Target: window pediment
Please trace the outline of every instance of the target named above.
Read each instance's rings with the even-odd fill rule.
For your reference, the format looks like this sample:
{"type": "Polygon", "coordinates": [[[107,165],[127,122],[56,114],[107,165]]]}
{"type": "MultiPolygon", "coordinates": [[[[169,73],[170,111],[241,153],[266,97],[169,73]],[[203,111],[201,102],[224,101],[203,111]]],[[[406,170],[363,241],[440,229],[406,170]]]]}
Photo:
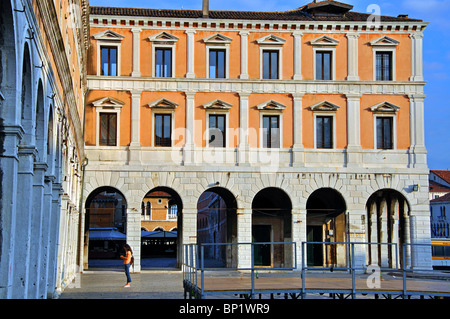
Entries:
{"type": "Polygon", "coordinates": [[[280,37],[271,34],[267,36],[266,36],[256,40],[256,41],[258,44],[267,45],[283,45],[286,41],[286,40],[280,37]]]}
{"type": "Polygon", "coordinates": [[[203,107],[206,109],[229,109],[233,106],[232,105],[219,99],[215,99],[217,100],[214,100],[205,104],[203,104],[203,107]]]}
{"type": "Polygon", "coordinates": [[[400,43],[399,41],[389,37],[385,36],[382,37],[377,39],[370,42],[371,45],[374,46],[396,46],[400,43]]]}
{"type": "Polygon", "coordinates": [[[157,34],[153,35],[148,38],[151,42],[165,43],[169,43],[172,44],[178,41],[179,38],[175,36],[164,31],[157,34]]]}
{"type": "Polygon", "coordinates": [[[103,98],[102,98],[93,102],[92,101],[92,105],[95,107],[108,108],[121,108],[125,103],[119,100],[109,97],[105,97],[103,98]]]}
{"type": "Polygon", "coordinates": [[[226,44],[231,43],[232,39],[219,33],[216,33],[216,34],[209,36],[203,39],[203,42],[209,44],[226,44]]]}
{"type": "Polygon", "coordinates": [[[281,111],[285,109],[286,107],[286,105],[284,105],[278,102],[273,100],[268,100],[270,101],[267,101],[258,105],[257,104],[257,109],[260,110],[274,110],[281,111]]]}
{"type": "Polygon", "coordinates": [[[167,99],[163,98],[162,98],[148,104],[149,107],[152,108],[156,108],[171,109],[175,109],[178,105],[178,104],[167,99]]]}
{"type": "Polygon", "coordinates": [[[111,30],[107,30],[103,31],[94,35],[93,34],[93,38],[97,40],[110,41],[121,41],[125,36],[111,30]]]}
{"type": "Polygon", "coordinates": [[[313,111],[325,111],[330,112],[337,111],[340,107],[337,105],[327,101],[324,101],[311,106],[310,105],[310,109],[313,111]]]}
{"type": "Polygon", "coordinates": [[[312,40],[310,41],[311,45],[316,46],[337,46],[339,43],[339,41],[326,35],[324,35],[320,37],[312,40]]]}
{"type": "Polygon", "coordinates": [[[388,102],[384,102],[380,103],[371,107],[370,109],[372,112],[383,113],[395,113],[400,110],[400,107],[388,102]]]}

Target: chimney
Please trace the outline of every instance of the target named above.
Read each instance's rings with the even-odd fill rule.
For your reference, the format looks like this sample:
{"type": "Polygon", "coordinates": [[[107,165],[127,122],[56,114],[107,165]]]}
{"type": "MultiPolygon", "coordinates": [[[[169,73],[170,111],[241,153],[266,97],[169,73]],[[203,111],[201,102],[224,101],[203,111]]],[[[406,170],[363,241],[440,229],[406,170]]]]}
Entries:
{"type": "Polygon", "coordinates": [[[209,0],[203,0],[203,18],[209,18],[209,0]]]}

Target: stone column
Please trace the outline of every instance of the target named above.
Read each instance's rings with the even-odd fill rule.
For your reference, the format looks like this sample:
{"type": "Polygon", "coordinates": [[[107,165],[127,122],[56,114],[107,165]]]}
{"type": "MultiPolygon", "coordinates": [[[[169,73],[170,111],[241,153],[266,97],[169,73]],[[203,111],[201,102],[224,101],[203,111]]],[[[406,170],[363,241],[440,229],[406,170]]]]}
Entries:
{"type": "Polygon", "coordinates": [[[133,45],[132,49],[133,65],[132,77],[139,77],[141,76],[140,69],[140,34],[142,30],[143,29],[137,28],[133,28],[130,30],[133,34],[133,45]]]}
{"type": "Polygon", "coordinates": [[[303,211],[299,208],[292,208],[292,241],[296,243],[296,249],[297,247],[296,256],[297,256],[296,263],[297,269],[301,271],[302,265],[302,243],[306,241],[306,210],[303,211]]]}
{"type": "Polygon", "coordinates": [[[134,208],[127,208],[126,233],[126,241],[128,245],[132,248],[134,260],[134,267],[131,268],[131,271],[138,274],[141,270],[141,263],[140,265],[141,257],[141,219],[140,221],[141,216],[140,212],[137,208],[133,207],[134,208]]]}
{"type": "Polygon", "coordinates": [[[303,131],[302,124],[303,123],[302,116],[303,108],[302,99],[305,94],[299,93],[293,93],[293,105],[294,139],[294,143],[292,151],[293,153],[293,167],[302,167],[305,165],[304,160],[304,155],[303,151],[304,149],[302,135],[303,131]]]}
{"type": "Polygon", "coordinates": [[[61,202],[62,188],[60,183],[53,183],[51,187],[52,187],[52,200],[51,204],[49,241],[48,262],[48,269],[47,290],[50,298],[54,296],[57,292],[58,249],[60,241],[59,242],[60,230],[60,223],[62,208],[61,202]]]}
{"type": "Polygon", "coordinates": [[[302,71],[301,64],[302,60],[301,47],[301,41],[303,33],[301,32],[296,31],[291,34],[294,38],[294,74],[293,79],[296,80],[302,80],[302,71]]]}
{"type": "MultiPolygon", "coordinates": [[[[369,242],[372,243],[378,243],[378,224],[377,209],[377,205],[375,201],[374,201],[370,204],[369,209],[369,219],[370,235],[369,242]]],[[[378,245],[373,244],[369,246],[370,256],[370,261],[372,265],[379,265],[378,255],[379,247],[378,245]]]]}
{"type": "Polygon", "coordinates": [[[129,146],[129,164],[134,165],[132,164],[139,165],[141,162],[141,156],[140,152],[141,148],[140,139],[140,111],[141,91],[137,90],[132,90],[131,93],[131,142],[129,146]]]}
{"type": "Polygon", "coordinates": [[[41,250],[41,258],[40,262],[41,264],[40,269],[41,269],[39,277],[39,298],[43,299],[47,298],[48,287],[49,269],[49,255],[50,249],[49,245],[50,241],[50,236],[52,229],[51,221],[52,205],[52,182],[55,180],[54,176],[45,176],[44,185],[43,213],[42,223],[41,250]]]}
{"type": "Polygon", "coordinates": [[[18,181],[17,194],[17,205],[14,244],[14,260],[16,261],[13,266],[12,277],[12,293],[11,297],[14,299],[20,299],[27,298],[28,282],[30,259],[31,229],[31,219],[33,204],[33,192],[32,188],[33,184],[33,166],[37,151],[34,146],[21,146],[18,153],[19,159],[18,181]]]}
{"type": "Polygon", "coordinates": [[[417,32],[410,34],[411,42],[411,74],[410,81],[424,81],[423,70],[423,37],[424,37],[422,32],[417,32]]]}
{"type": "Polygon", "coordinates": [[[391,225],[390,229],[391,233],[391,243],[397,244],[391,246],[390,255],[391,263],[391,267],[400,266],[397,259],[401,254],[400,253],[401,246],[399,246],[399,203],[397,199],[393,199],[391,203],[390,214],[391,217],[389,221],[391,225]]]}
{"type": "Polygon", "coordinates": [[[360,35],[358,33],[352,32],[351,33],[347,33],[346,35],[348,39],[348,73],[347,80],[350,81],[359,81],[358,68],[358,39],[360,35]]]}
{"type": "Polygon", "coordinates": [[[194,30],[186,30],[185,32],[187,35],[187,69],[186,78],[195,78],[195,72],[194,68],[195,64],[194,55],[194,44],[195,46],[194,39],[194,34],[197,32],[194,30]]]}
{"type": "Polygon", "coordinates": [[[0,249],[0,299],[5,299],[11,297],[11,288],[13,277],[12,270],[14,266],[14,245],[16,217],[16,212],[18,204],[17,198],[18,194],[17,188],[18,182],[19,158],[17,152],[17,146],[24,135],[21,126],[3,126],[0,131],[4,139],[3,144],[4,151],[0,160],[0,167],[2,167],[2,180],[0,181],[4,186],[7,180],[7,187],[2,187],[2,195],[0,199],[2,210],[8,213],[2,214],[0,221],[0,227],[2,230],[2,249],[0,249]]]}
{"type": "Polygon", "coordinates": [[[41,237],[44,235],[43,230],[43,210],[44,188],[44,174],[48,167],[47,163],[34,163],[32,198],[32,204],[33,208],[31,214],[31,229],[29,277],[27,297],[31,299],[38,299],[39,283],[41,268],[41,262],[42,258],[41,251],[41,237]]]}
{"type": "Polygon", "coordinates": [[[414,95],[409,95],[410,101],[410,137],[411,141],[410,152],[410,161],[414,168],[427,168],[427,163],[425,141],[424,114],[424,103],[425,95],[414,95]]]}
{"type": "Polygon", "coordinates": [[[239,93],[240,99],[240,108],[239,113],[240,117],[239,138],[239,142],[238,151],[239,153],[238,162],[240,166],[244,165],[248,165],[249,161],[249,117],[248,119],[249,113],[249,104],[248,100],[250,93],[243,92],[239,93]]]}
{"type": "Polygon", "coordinates": [[[194,144],[195,138],[194,134],[195,130],[195,92],[186,92],[186,126],[185,135],[184,158],[184,164],[190,164],[194,163],[195,158],[194,157],[194,150],[195,146],[194,144]]]}
{"type": "Polygon", "coordinates": [[[247,79],[249,78],[248,71],[248,39],[249,31],[240,31],[239,34],[241,38],[241,70],[240,79],[247,79]]]}
{"type": "MultiPolygon", "coordinates": [[[[241,208],[237,210],[237,243],[252,243],[252,212],[251,208],[241,208]]],[[[251,267],[251,245],[247,244],[243,245],[238,245],[238,268],[247,268],[251,267]]]]}
{"type": "Polygon", "coordinates": [[[362,162],[361,145],[360,112],[360,102],[361,94],[347,94],[347,135],[347,167],[360,167],[362,162]]]}
{"type": "Polygon", "coordinates": [[[382,199],[381,203],[380,204],[380,211],[379,222],[380,234],[379,243],[381,243],[380,248],[381,254],[381,258],[380,263],[381,267],[388,267],[389,265],[388,246],[385,244],[388,243],[388,210],[387,203],[385,199],[382,199]]]}

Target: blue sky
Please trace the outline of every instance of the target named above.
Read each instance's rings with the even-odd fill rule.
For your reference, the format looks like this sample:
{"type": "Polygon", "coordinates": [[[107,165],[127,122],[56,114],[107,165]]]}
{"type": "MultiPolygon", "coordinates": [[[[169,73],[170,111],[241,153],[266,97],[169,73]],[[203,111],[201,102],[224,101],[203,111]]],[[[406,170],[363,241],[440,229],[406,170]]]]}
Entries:
{"type": "MultiPolygon", "coordinates": [[[[430,169],[450,169],[450,102],[445,97],[448,89],[450,92],[450,44],[445,33],[450,29],[450,0],[405,0],[387,1],[365,0],[339,0],[354,6],[353,11],[373,13],[373,11],[368,11],[369,5],[374,4],[379,6],[381,15],[396,16],[400,14],[408,14],[410,18],[421,19],[430,23],[425,31],[424,46],[424,73],[427,83],[425,90],[427,97],[425,103],[425,115],[426,145],[428,152],[428,165],[430,169]]],[[[209,0],[211,10],[275,11],[291,10],[313,1],[305,0],[273,0],[269,1],[259,0],[209,0]]],[[[174,9],[193,9],[202,10],[202,0],[167,0],[163,1],[145,0],[89,0],[91,6],[107,6],[174,9]]]]}

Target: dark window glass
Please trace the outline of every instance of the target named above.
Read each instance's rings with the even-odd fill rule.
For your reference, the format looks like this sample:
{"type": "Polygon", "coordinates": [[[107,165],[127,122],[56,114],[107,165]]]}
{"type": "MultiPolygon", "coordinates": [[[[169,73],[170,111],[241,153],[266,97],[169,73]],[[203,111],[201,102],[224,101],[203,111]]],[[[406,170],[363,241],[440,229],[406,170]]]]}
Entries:
{"type": "Polygon", "coordinates": [[[393,149],[393,118],[391,117],[379,117],[376,119],[377,139],[377,149],[393,149]]]}
{"type": "Polygon", "coordinates": [[[280,146],[280,135],[279,116],[273,115],[269,115],[271,116],[263,116],[263,147],[268,148],[279,148],[280,146]]]}
{"type": "Polygon", "coordinates": [[[226,60],[225,62],[226,51],[221,49],[213,49],[209,51],[210,55],[209,59],[210,63],[210,73],[209,71],[210,78],[225,78],[226,76],[226,60]]]}
{"type": "Polygon", "coordinates": [[[317,143],[316,147],[319,148],[333,148],[333,117],[329,116],[317,116],[316,119],[316,143],[317,143]]]}
{"type": "Polygon", "coordinates": [[[117,113],[100,113],[100,145],[109,146],[117,146],[117,113]]]}
{"type": "Polygon", "coordinates": [[[278,68],[279,64],[279,51],[272,51],[266,50],[268,51],[263,51],[263,78],[266,79],[278,79],[279,77],[279,72],[278,68]]]}
{"type": "Polygon", "coordinates": [[[332,52],[330,51],[317,51],[316,54],[316,79],[319,80],[332,80],[332,52]]]}
{"type": "Polygon", "coordinates": [[[172,49],[168,48],[160,48],[156,49],[156,77],[172,77],[172,49]]]}
{"type": "Polygon", "coordinates": [[[392,81],[393,79],[392,64],[392,52],[377,52],[376,55],[376,80],[379,81],[392,81]]]}
{"type": "Polygon", "coordinates": [[[169,114],[156,114],[155,117],[155,146],[171,147],[171,115],[169,114]]]}
{"type": "Polygon", "coordinates": [[[112,76],[117,76],[117,47],[101,47],[101,75],[112,76]]]}
{"type": "Polygon", "coordinates": [[[210,115],[209,118],[209,145],[213,147],[225,147],[226,145],[226,140],[225,136],[226,132],[225,121],[225,115],[210,115]]]}

